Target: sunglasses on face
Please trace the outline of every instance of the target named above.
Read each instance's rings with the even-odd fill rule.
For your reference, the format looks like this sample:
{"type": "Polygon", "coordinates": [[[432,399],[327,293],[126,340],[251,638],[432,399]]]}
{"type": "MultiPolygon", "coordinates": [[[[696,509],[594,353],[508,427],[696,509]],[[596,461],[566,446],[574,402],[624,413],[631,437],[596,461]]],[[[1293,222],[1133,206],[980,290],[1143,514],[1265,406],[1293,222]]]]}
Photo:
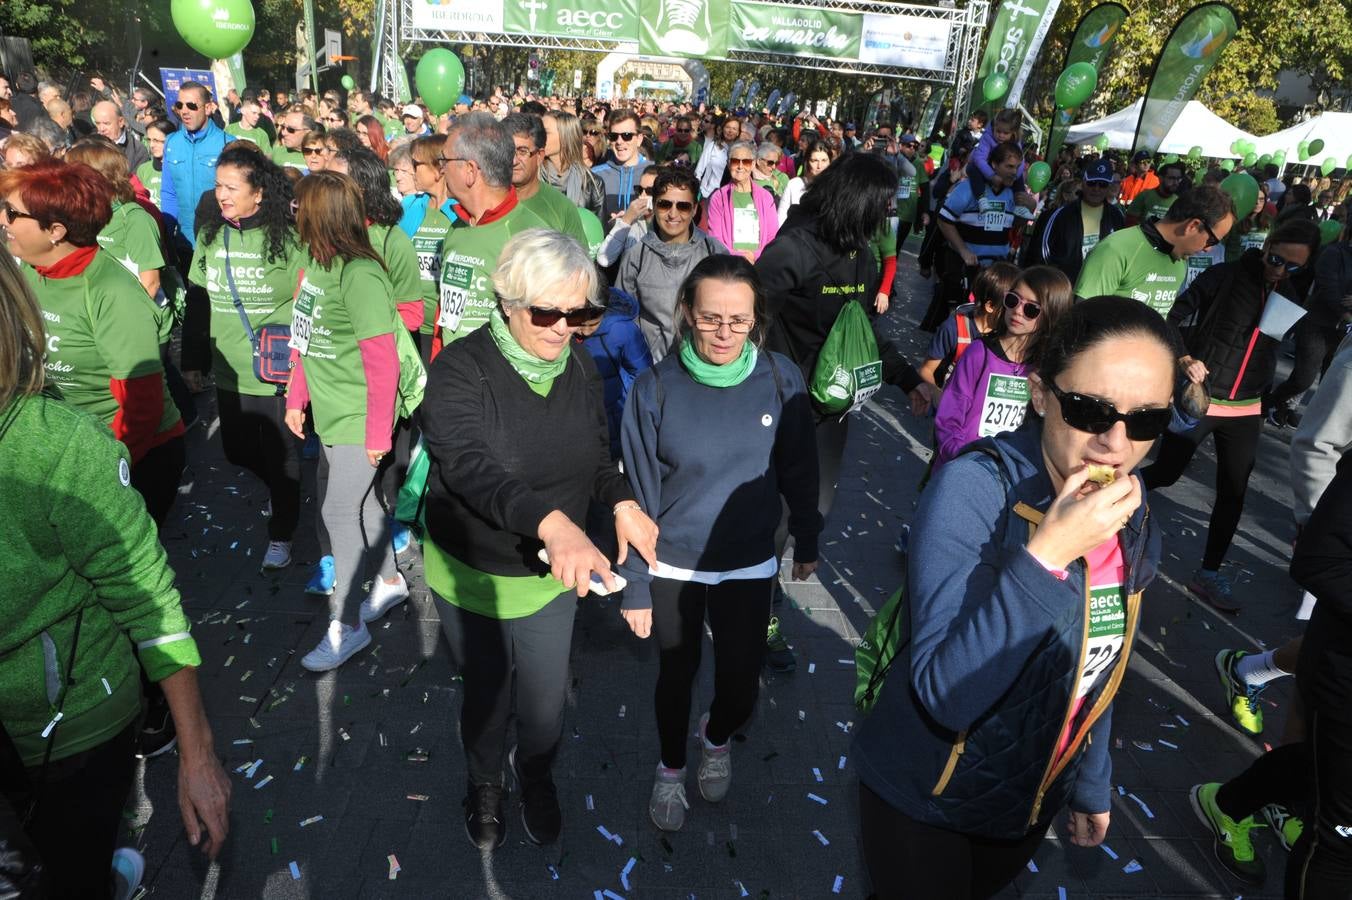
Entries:
{"type": "Polygon", "coordinates": [[[325,148],[321,146],[304,147],[301,151],[303,155],[308,155],[321,154],[325,152],[325,148]]]}
{"type": "Polygon", "coordinates": [[[1220,242],[1220,238],[1216,236],[1210,225],[1203,220],[1199,220],[1207,235],[1207,241],[1203,248],[1209,249],[1215,246],[1220,242]]]}
{"type": "Polygon", "coordinates": [[[693,212],[695,205],[692,201],[675,201],[667,199],[660,199],[655,201],[655,206],[658,211],[669,211],[674,208],[679,212],[683,214],[689,214],[693,212]]]}
{"type": "Polygon", "coordinates": [[[678,128],[674,130],[678,133],[682,133],[684,134],[691,133],[692,129],[688,127],[678,128]]]}
{"type": "Polygon", "coordinates": [[[1006,292],[1004,299],[1004,307],[1009,310],[1018,310],[1022,306],[1022,315],[1029,320],[1035,320],[1040,314],[1042,309],[1039,303],[1026,300],[1016,292],[1006,292]]]}
{"type": "Polygon", "coordinates": [[[584,306],[577,309],[567,311],[550,308],[531,306],[528,308],[531,324],[536,327],[546,328],[554,326],[562,318],[569,327],[580,327],[600,319],[605,311],[602,307],[584,306]]]}
{"type": "Polygon", "coordinates": [[[640,186],[638,189],[639,194],[642,196],[653,196],[653,188],[650,184],[649,186],[640,186]]]}
{"type": "Polygon", "coordinates": [[[189,101],[176,101],[173,108],[177,110],[186,109],[190,111],[197,111],[202,108],[198,103],[189,101]]]}
{"type": "Polygon", "coordinates": [[[0,201],[0,216],[3,216],[5,220],[12,223],[20,219],[29,219],[35,222],[39,222],[36,216],[26,212],[19,211],[7,201],[0,201]]]}
{"type": "Polygon", "coordinates": [[[1135,441],[1154,441],[1167,429],[1173,417],[1170,407],[1143,409],[1123,414],[1106,400],[1061,390],[1053,382],[1047,382],[1048,389],[1058,400],[1063,421],[1073,429],[1095,435],[1105,434],[1119,421],[1124,423],[1128,439],[1135,441]]]}
{"type": "Polygon", "coordinates": [[[607,137],[610,142],[615,142],[619,141],[628,142],[633,140],[637,133],[631,131],[625,132],[612,132],[607,132],[607,137]]]}
{"type": "Polygon", "coordinates": [[[602,134],[602,130],[595,128],[591,128],[583,130],[585,135],[594,137],[602,134]]]}
{"type": "Polygon", "coordinates": [[[1268,252],[1265,259],[1267,265],[1276,268],[1282,268],[1288,273],[1293,274],[1302,271],[1305,265],[1292,263],[1277,253],[1268,252]]]}
{"type": "Polygon", "coordinates": [[[285,132],[293,134],[306,130],[307,129],[292,126],[288,125],[282,125],[282,128],[285,132]]]}
{"type": "Polygon", "coordinates": [[[750,166],[753,164],[753,160],[750,158],[733,158],[729,160],[729,167],[750,166]]]}

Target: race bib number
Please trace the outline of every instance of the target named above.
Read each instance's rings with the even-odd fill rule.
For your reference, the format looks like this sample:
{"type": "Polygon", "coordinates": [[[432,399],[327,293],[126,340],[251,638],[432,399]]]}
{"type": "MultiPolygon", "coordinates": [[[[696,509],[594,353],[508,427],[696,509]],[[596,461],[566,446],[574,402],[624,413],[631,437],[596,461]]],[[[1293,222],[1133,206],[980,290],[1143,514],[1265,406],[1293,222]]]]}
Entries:
{"type": "Polygon", "coordinates": [[[980,219],[984,232],[1001,232],[1007,229],[1007,214],[1004,204],[999,201],[987,199],[981,199],[979,209],[980,219]]]}
{"type": "Polygon", "coordinates": [[[1029,380],[1020,376],[993,374],[989,378],[979,425],[979,437],[988,437],[1017,429],[1024,421],[1030,398],[1029,380]]]}
{"type": "Polygon", "coordinates": [[[434,251],[418,251],[417,255],[420,277],[422,281],[432,282],[436,280],[440,267],[441,261],[440,254],[434,251]]]}
{"type": "Polygon", "coordinates": [[[445,331],[456,332],[466,310],[473,271],[469,266],[452,263],[444,268],[440,293],[440,308],[438,320],[439,327],[445,331]]]}
{"type": "Polygon", "coordinates": [[[1090,252],[1098,243],[1101,236],[1097,233],[1085,234],[1082,241],[1082,259],[1086,258],[1090,252]]]}
{"type": "Polygon", "coordinates": [[[735,209],[733,225],[734,226],[733,239],[734,245],[759,245],[760,237],[759,218],[754,206],[750,207],[739,207],[735,209]]]}
{"type": "Polygon", "coordinates": [[[1107,673],[1122,651],[1124,644],[1126,618],[1121,585],[1113,585],[1090,589],[1089,634],[1084,653],[1084,660],[1077,686],[1077,699],[1084,699],[1107,673]]]}
{"type": "Polygon", "coordinates": [[[854,399],[846,414],[862,408],[869,398],[873,396],[882,386],[882,361],[875,361],[853,369],[854,399]]]}
{"type": "Polygon", "coordinates": [[[912,176],[907,176],[900,179],[896,195],[896,200],[908,200],[914,192],[915,186],[915,178],[912,176]]]}
{"type": "Polygon", "coordinates": [[[1251,231],[1241,236],[1240,245],[1242,250],[1261,248],[1267,240],[1268,232],[1251,231]]]}
{"type": "Polygon", "coordinates": [[[1212,265],[1213,261],[1209,255],[1202,254],[1189,257],[1188,260],[1187,273],[1184,285],[1186,289],[1199,275],[1212,265]]]}
{"type": "Polygon", "coordinates": [[[313,328],[314,295],[305,289],[307,285],[303,284],[294,304],[291,328],[291,335],[288,345],[299,352],[302,357],[307,355],[313,328]]]}

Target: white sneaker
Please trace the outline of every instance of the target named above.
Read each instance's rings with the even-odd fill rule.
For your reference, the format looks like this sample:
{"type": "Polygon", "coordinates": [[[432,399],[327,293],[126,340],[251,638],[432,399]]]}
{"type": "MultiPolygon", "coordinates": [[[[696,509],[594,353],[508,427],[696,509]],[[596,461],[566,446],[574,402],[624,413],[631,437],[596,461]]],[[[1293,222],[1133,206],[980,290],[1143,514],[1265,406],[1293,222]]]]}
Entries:
{"type": "Polygon", "coordinates": [[[302,658],[301,665],[308,670],[318,672],[328,671],[337,668],[370,643],[371,639],[370,633],[363,622],[356,628],[335,620],[330,622],[326,635],[313,650],[302,658]]]}
{"type": "Polygon", "coordinates": [[[112,860],[113,900],[129,900],[141,884],[144,875],[145,863],[140,853],[132,848],[125,847],[115,850],[112,860]]]}
{"type": "Polygon", "coordinates": [[[701,752],[701,760],[697,772],[697,779],[700,792],[706,801],[713,803],[723,800],[729,790],[731,777],[730,740],[721,746],[711,745],[705,736],[710,714],[705,713],[700,720],[698,732],[701,752]]]}
{"type": "Polygon", "coordinates": [[[679,831],[683,826],[689,806],[685,791],[685,769],[674,770],[665,768],[659,762],[649,805],[650,818],[660,830],[668,832],[679,831]]]}
{"type": "Polygon", "coordinates": [[[359,616],[363,622],[372,622],[377,620],[394,607],[408,598],[409,592],[406,581],[401,573],[396,573],[397,581],[391,585],[379,576],[375,576],[368,598],[361,604],[359,616]]]}
{"type": "Polygon", "coordinates": [[[262,563],[262,569],[266,571],[283,569],[291,565],[292,559],[291,549],[293,543],[289,541],[270,541],[262,563]]]}

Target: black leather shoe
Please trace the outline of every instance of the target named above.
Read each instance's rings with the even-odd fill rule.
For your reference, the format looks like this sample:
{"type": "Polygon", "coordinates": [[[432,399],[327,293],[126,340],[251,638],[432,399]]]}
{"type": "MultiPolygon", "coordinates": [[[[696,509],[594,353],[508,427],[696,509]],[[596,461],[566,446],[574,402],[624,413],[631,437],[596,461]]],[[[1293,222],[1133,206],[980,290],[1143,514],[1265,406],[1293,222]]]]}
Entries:
{"type": "Polygon", "coordinates": [[[503,811],[504,787],[496,784],[481,784],[470,786],[464,802],[466,832],[471,842],[477,849],[495,850],[504,843],[506,835],[506,823],[503,811]]]}

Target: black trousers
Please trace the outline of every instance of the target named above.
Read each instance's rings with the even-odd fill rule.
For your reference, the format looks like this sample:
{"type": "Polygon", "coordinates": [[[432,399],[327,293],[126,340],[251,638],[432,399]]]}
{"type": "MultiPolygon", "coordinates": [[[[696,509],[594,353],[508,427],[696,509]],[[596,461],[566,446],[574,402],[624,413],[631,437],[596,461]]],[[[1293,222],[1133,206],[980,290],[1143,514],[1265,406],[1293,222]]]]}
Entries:
{"type": "Polygon", "coordinates": [[[1269,398],[1269,406],[1285,406],[1293,399],[1301,395],[1313,385],[1316,378],[1326,370],[1343,336],[1343,331],[1338,328],[1309,322],[1307,316],[1295,328],[1295,357],[1293,369],[1285,382],[1273,389],[1269,398]]]}
{"type": "Polygon", "coordinates": [[[760,670],[764,652],[773,578],[733,580],[711,585],[657,578],[652,581],[653,634],[659,649],[659,670],[655,692],[655,705],[662,764],[671,768],[684,768],[692,700],[691,691],[700,666],[706,616],[713,635],[714,655],[714,693],[706,735],[709,741],[720,746],[751,717],[758,695],[760,670]]]}
{"type": "Polygon", "coordinates": [[[1181,435],[1170,432],[1164,434],[1156,460],[1141,472],[1145,486],[1150,490],[1174,484],[1182,474],[1200,444],[1209,435],[1215,435],[1217,466],[1216,492],[1202,564],[1204,569],[1218,570],[1231,544],[1242,514],[1248,481],[1254,467],[1263,420],[1259,414],[1239,417],[1206,417],[1193,430],[1181,435]]]}
{"type": "Polygon", "coordinates": [[[132,785],[137,763],[133,756],[135,726],[129,726],[112,739],[90,750],[50,763],[44,773],[36,766],[28,770],[28,786],[11,785],[6,777],[6,796],[17,810],[26,809],[35,796],[37,803],[25,830],[44,863],[46,900],[101,900],[111,897],[111,860],[118,843],[123,807],[132,785]]]}
{"type": "Polygon", "coordinates": [[[131,485],[142,495],[149,513],[158,526],[163,524],[177,496],[179,483],[186,464],[186,448],[184,436],[177,436],[149,450],[131,469],[131,485]]]}
{"type": "Polygon", "coordinates": [[[896,255],[900,258],[905,241],[913,229],[919,232],[919,228],[915,222],[903,221],[899,220],[895,248],[896,255]]]}
{"type": "Polygon", "coordinates": [[[216,392],[222,445],[228,461],[249,471],[261,480],[268,490],[273,512],[268,524],[269,540],[291,541],[296,529],[300,512],[300,476],[299,441],[285,425],[285,396],[258,396],[239,393],[218,387],[216,392]]]}
{"type": "Polygon", "coordinates": [[[877,900],[984,900],[997,894],[1026,867],[1046,833],[1046,825],[1036,827],[1021,839],[1007,841],[968,835],[919,822],[901,813],[862,783],[860,789],[861,848],[877,900]]]}

